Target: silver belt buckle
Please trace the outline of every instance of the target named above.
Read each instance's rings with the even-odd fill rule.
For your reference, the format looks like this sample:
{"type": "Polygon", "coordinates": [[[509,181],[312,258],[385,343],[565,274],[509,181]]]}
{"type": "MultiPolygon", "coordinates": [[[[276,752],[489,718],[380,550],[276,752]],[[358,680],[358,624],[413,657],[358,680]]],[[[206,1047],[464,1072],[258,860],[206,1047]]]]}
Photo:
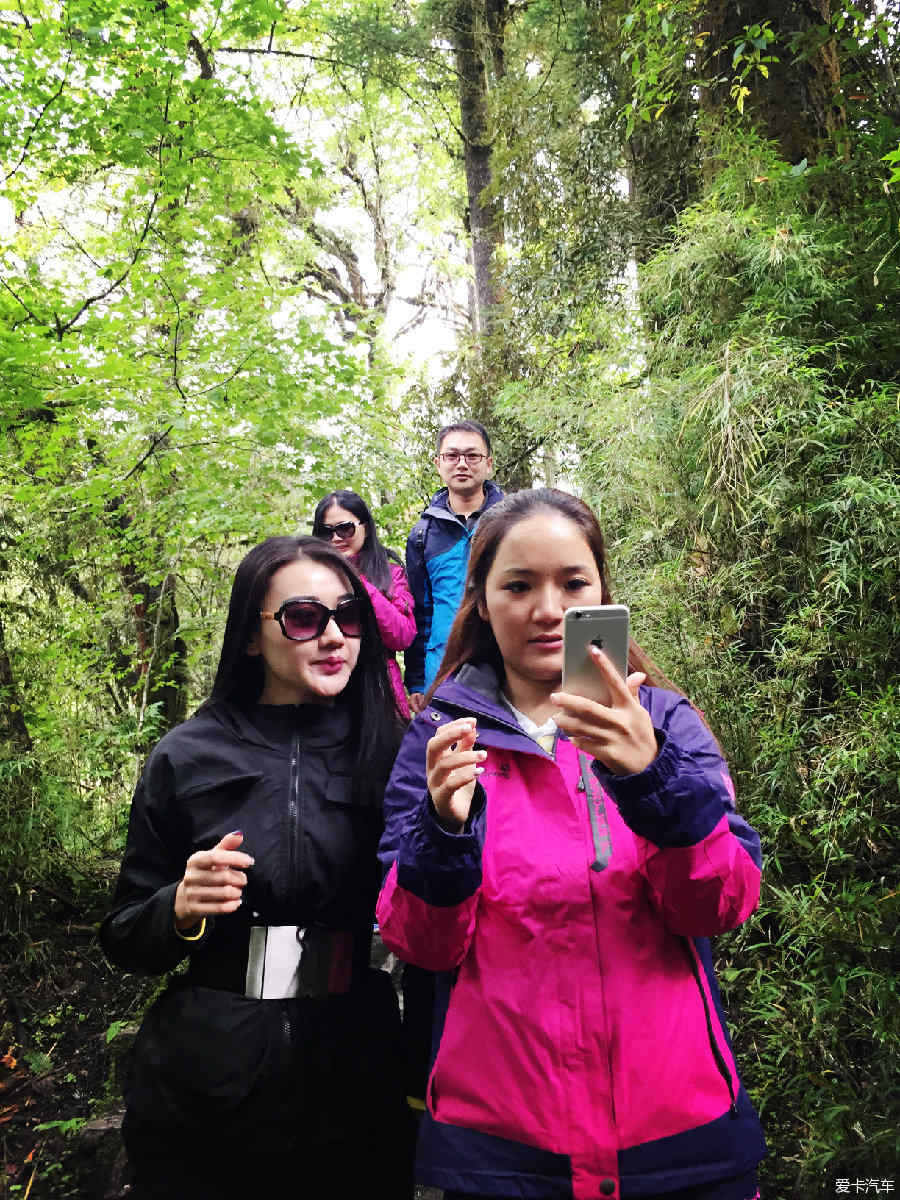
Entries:
{"type": "Polygon", "coordinates": [[[299,972],[305,929],[294,925],[280,926],[251,926],[250,934],[245,989],[246,997],[261,999],[282,999],[297,996],[299,992],[299,972]]]}

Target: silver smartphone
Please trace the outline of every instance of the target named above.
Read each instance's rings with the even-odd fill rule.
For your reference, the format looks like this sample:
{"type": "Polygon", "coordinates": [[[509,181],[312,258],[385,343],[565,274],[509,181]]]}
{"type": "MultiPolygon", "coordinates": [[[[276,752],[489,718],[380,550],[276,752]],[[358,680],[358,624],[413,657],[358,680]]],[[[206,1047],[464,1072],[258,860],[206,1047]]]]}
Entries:
{"type": "Polygon", "coordinates": [[[596,644],[609,657],[623,678],[628,675],[629,611],[627,605],[614,605],[568,608],[564,615],[564,654],[562,690],[589,698],[603,704],[609,704],[607,688],[600,673],[589,655],[589,647],[596,644]]]}

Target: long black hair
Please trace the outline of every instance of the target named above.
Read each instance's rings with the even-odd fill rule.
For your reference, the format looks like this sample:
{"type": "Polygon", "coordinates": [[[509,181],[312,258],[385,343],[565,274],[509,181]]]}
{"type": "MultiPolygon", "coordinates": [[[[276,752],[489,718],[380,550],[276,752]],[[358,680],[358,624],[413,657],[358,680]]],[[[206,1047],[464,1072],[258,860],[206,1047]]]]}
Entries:
{"type": "Polygon", "coordinates": [[[349,560],[320,539],[309,536],[275,536],[254,547],[242,560],[235,573],[218,667],[210,696],[204,707],[224,700],[245,708],[257,702],[264,686],[265,668],[262,656],[247,654],[247,646],[259,627],[261,610],[272,576],[282,567],[303,557],[332,570],[341,579],[345,581],[359,603],[362,621],[359,657],[344,692],[352,717],[352,737],[356,750],[355,773],[358,782],[370,788],[385,783],[402,730],[394,695],[386,670],[384,650],[371,601],[361,580],[349,560]]]}
{"type": "Polygon", "coordinates": [[[312,532],[315,537],[323,537],[326,511],[333,505],[340,506],[356,516],[365,529],[365,541],[355,560],[357,567],[367,579],[385,595],[390,597],[392,586],[392,579],[389,566],[389,559],[401,563],[399,556],[381,543],[369,508],[357,493],[344,489],[339,489],[325,496],[317,505],[314,516],[312,532]]]}

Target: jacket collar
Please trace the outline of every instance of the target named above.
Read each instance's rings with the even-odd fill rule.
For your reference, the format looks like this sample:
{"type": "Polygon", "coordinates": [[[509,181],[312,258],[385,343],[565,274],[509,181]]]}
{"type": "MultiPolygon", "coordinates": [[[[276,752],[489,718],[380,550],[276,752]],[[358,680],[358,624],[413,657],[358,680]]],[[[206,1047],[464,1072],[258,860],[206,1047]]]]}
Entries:
{"type": "MultiPolygon", "coordinates": [[[[453,512],[449,505],[449,488],[443,487],[435,492],[422,514],[423,517],[431,517],[458,522],[458,515],[453,512]]],[[[484,502],[482,506],[482,512],[503,498],[504,493],[493,481],[487,480],[484,485],[484,502]]]]}
{"type": "Polygon", "coordinates": [[[548,757],[542,747],[524,732],[501,697],[501,681],[493,665],[482,663],[465,663],[454,676],[444,681],[434,693],[435,706],[464,710],[459,715],[474,715],[479,722],[489,722],[488,728],[480,724],[479,741],[487,731],[490,743],[538,754],[543,757],[548,757]]]}
{"type": "Polygon", "coordinates": [[[307,748],[325,749],[345,744],[350,737],[352,721],[348,703],[340,696],[333,705],[267,705],[255,704],[242,707],[227,701],[211,704],[208,713],[233,736],[242,741],[283,752],[291,743],[295,734],[299,734],[307,748]]]}

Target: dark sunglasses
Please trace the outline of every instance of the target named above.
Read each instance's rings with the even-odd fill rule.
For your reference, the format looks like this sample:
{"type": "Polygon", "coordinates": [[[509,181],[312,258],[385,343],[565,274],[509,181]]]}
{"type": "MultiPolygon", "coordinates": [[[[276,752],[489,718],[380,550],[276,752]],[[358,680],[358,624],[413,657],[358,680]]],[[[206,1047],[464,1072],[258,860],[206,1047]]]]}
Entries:
{"type": "Polygon", "coordinates": [[[317,600],[287,599],[276,612],[260,610],[260,617],[277,621],[285,638],[298,642],[304,642],[321,636],[333,617],[344,637],[357,638],[362,636],[362,618],[358,599],[354,597],[342,601],[332,610],[317,600]]]}
{"type": "Polygon", "coordinates": [[[350,520],[337,523],[333,525],[324,524],[320,527],[321,531],[317,536],[327,541],[331,541],[335,534],[341,539],[347,539],[352,537],[359,524],[350,520]]]}

